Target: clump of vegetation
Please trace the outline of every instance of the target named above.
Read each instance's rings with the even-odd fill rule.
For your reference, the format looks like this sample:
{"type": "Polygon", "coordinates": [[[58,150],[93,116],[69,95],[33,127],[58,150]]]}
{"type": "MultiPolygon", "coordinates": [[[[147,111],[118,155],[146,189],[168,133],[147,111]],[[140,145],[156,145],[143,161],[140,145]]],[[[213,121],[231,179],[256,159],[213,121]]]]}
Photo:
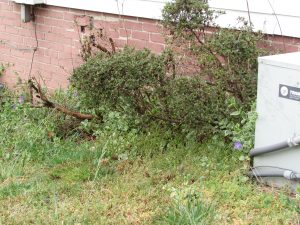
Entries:
{"type": "MultiPolygon", "coordinates": [[[[237,108],[244,112],[249,111],[255,99],[256,91],[257,58],[263,51],[257,46],[262,37],[261,33],[254,33],[251,26],[241,19],[243,25],[237,30],[229,28],[225,29],[217,28],[213,31],[208,32],[211,26],[215,26],[215,20],[219,13],[209,8],[207,1],[188,0],[190,1],[177,0],[167,4],[163,12],[163,24],[170,31],[172,40],[188,43],[189,48],[183,49],[194,57],[200,68],[196,75],[191,77],[177,74],[176,65],[176,55],[169,49],[160,55],[154,55],[148,49],[138,50],[127,47],[117,51],[110,39],[111,48],[104,47],[99,44],[95,44],[95,38],[90,46],[95,46],[101,51],[96,54],[86,50],[85,58],[86,62],[74,71],[70,82],[84,101],[87,107],[93,109],[97,114],[101,115],[108,111],[115,111],[134,121],[132,124],[147,127],[154,122],[195,137],[201,140],[209,138],[213,135],[228,130],[230,125],[242,123],[243,118],[242,113],[231,116],[235,111],[228,103],[227,99],[233,99],[237,108]]],[[[231,140],[234,136],[227,135],[231,140]]]]}
{"type": "Polygon", "coordinates": [[[211,86],[206,85],[204,81],[198,78],[180,77],[174,76],[171,69],[173,63],[172,56],[167,52],[159,56],[155,55],[148,50],[137,50],[127,47],[122,50],[114,54],[100,53],[97,56],[89,58],[85,64],[74,70],[71,80],[72,85],[85,100],[86,106],[98,110],[98,113],[106,113],[102,110],[114,111],[118,112],[140,123],[144,126],[155,121],[173,128],[188,132],[197,131],[198,137],[205,138],[214,132],[217,125],[217,121],[223,117],[221,103],[225,97],[224,93],[211,86]]]}
{"type": "Polygon", "coordinates": [[[205,196],[194,186],[185,184],[181,189],[174,188],[174,187],[170,188],[170,195],[173,201],[172,203],[172,207],[169,208],[166,214],[163,218],[163,221],[167,224],[180,224],[185,225],[196,224],[203,225],[208,224],[212,224],[218,219],[216,207],[211,203],[204,200],[205,196]]]}
{"type": "Polygon", "coordinates": [[[221,90],[230,94],[237,100],[238,104],[243,106],[246,110],[250,110],[251,103],[255,100],[256,92],[257,57],[264,53],[262,49],[258,47],[258,43],[262,41],[263,35],[260,33],[254,32],[251,25],[240,17],[239,21],[242,25],[240,27],[228,28],[220,28],[215,25],[215,20],[221,12],[210,9],[206,0],[190,0],[186,1],[182,0],[176,0],[167,4],[163,11],[163,23],[166,28],[170,30],[172,40],[188,43],[188,47],[185,49],[195,56],[198,61],[199,67],[198,75],[204,78],[209,85],[217,86],[221,90]]]}

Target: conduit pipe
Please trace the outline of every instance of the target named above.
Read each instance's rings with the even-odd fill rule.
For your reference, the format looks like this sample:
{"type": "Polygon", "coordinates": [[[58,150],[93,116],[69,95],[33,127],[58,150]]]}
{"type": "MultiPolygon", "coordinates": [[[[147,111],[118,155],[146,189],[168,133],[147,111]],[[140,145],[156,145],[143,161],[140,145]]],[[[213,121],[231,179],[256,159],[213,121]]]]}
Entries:
{"type": "Polygon", "coordinates": [[[251,177],[281,177],[285,178],[289,180],[296,180],[300,179],[300,174],[290,170],[276,171],[271,171],[265,172],[259,171],[256,169],[254,169],[250,174],[251,177]]]}
{"type": "Polygon", "coordinates": [[[250,156],[252,157],[260,155],[277,151],[281,150],[285,148],[288,148],[296,146],[300,144],[300,136],[296,136],[298,137],[290,138],[288,140],[277,143],[272,145],[266,146],[261,147],[252,149],[250,152],[250,156]]]}

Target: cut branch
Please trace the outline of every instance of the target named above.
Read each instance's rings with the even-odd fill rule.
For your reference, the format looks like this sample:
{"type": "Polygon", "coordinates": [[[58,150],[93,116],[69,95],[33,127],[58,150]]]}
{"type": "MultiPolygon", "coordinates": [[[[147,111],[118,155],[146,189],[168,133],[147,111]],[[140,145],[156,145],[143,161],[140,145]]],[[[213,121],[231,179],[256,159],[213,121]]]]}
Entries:
{"type": "Polygon", "coordinates": [[[68,109],[49,100],[45,94],[42,91],[41,85],[37,82],[36,78],[32,78],[28,83],[29,83],[31,89],[35,91],[37,95],[36,96],[41,99],[42,103],[43,101],[43,106],[48,108],[52,108],[67,115],[74,117],[80,120],[89,120],[99,118],[97,116],[89,114],[84,114],[79,112],[73,111],[68,109]],[[34,83],[35,80],[36,86],[34,83]]]}

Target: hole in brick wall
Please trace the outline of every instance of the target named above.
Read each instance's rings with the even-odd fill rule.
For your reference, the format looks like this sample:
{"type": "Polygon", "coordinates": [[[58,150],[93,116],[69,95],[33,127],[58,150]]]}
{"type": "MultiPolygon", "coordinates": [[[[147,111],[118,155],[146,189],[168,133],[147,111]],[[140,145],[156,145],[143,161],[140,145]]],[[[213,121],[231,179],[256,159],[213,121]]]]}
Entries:
{"type": "Polygon", "coordinates": [[[86,26],[80,26],[80,29],[81,33],[85,33],[86,31],[86,26]]]}
{"type": "Polygon", "coordinates": [[[103,35],[103,28],[99,28],[98,33],[99,33],[99,37],[101,37],[102,39],[103,35]]]}

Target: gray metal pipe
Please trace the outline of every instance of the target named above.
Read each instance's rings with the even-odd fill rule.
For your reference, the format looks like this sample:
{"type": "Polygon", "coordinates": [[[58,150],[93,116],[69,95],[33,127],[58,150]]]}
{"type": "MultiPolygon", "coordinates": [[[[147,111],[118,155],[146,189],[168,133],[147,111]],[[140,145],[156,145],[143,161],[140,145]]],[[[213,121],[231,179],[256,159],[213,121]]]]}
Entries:
{"type": "Polygon", "coordinates": [[[260,155],[277,151],[281,150],[285,148],[296,146],[300,144],[300,136],[296,136],[298,137],[291,138],[285,141],[280,142],[272,145],[266,146],[261,147],[252,149],[250,152],[250,156],[252,157],[260,155]]]}
{"type": "Polygon", "coordinates": [[[253,170],[250,174],[251,177],[281,177],[285,178],[289,180],[296,180],[300,179],[300,174],[289,170],[277,171],[267,171],[269,172],[263,171],[257,171],[253,170]]]}

